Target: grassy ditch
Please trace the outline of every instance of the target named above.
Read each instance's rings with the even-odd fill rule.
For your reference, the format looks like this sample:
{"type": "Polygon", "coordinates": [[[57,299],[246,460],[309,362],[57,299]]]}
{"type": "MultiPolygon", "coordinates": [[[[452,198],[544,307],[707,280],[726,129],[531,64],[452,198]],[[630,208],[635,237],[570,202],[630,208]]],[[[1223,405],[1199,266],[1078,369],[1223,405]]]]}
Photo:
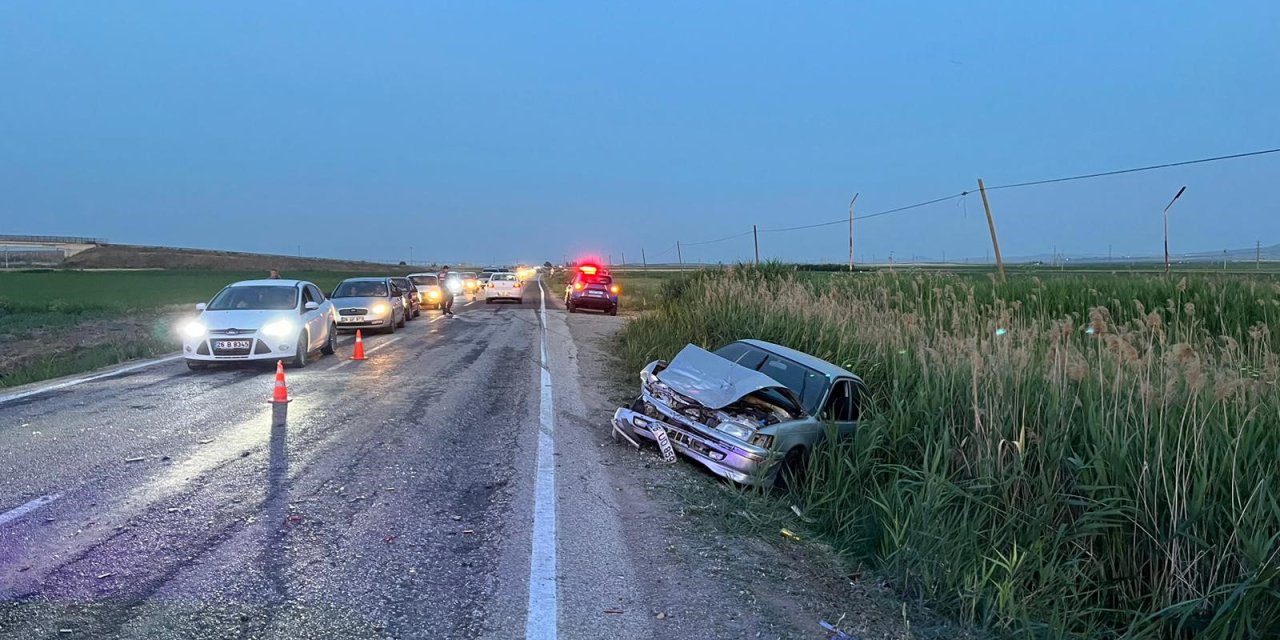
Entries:
{"type": "Polygon", "coordinates": [[[1103,274],[1018,279],[998,287],[985,277],[926,274],[803,274],[775,265],[673,277],[656,311],[632,320],[622,333],[622,356],[632,371],[654,357],[669,358],[688,341],[709,347],[747,336],[785,344],[847,367],[863,376],[873,393],[855,441],[813,452],[806,482],[788,499],[802,503],[815,531],[843,551],[878,567],[907,593],[920,594],[967,622],[1017,637],[1257,638],[1280,635],[1280,504],[1275,469],[1280,453],[1280,350],[1270,328],[1280,321],[1280,303],[1273,277],[1189,276],[1177,279],[1103,274]]]}

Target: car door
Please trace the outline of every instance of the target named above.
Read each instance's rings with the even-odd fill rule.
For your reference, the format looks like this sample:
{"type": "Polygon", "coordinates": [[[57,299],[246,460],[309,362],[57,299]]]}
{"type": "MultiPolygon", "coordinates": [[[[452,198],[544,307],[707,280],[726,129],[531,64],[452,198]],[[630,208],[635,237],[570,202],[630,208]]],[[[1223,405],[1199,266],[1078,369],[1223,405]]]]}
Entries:
{"type": "Polygon", "coordinates": [[[400,317],[404,317],[405,311],[403,301],[403,293],[394,281],[388,280],[387,285],[389,289],[390,298],[389,302],[392,306],[392,320],[395,321],[397,308],[400,313],[400,317]]]}
{"type": "Polygon", "coordinates": [[[310,311],[306,308],[309,302],[319,305],[322,301],[317,299],[311,287],[304,284],[300,287],[301,291],[301,303],[299,309],[304,327],[308,337],[308,349],[314,349],[323,335],[323,330],[317,326],[317,321],[320,316],[319,308],[310,311]]]}
{"type": "Polygon", "coordinates": [[[841,440],[851,438],[855,432],[860,411],[861,391],[860,386],[850,379],[842,378],[834,382],[821,415],[823,422],[834,426],[841,440]]]}
{"type": "Polygon", "coordinates": [[[324,345],[328,339],[328,332],[330,327],[335,321],[332,303],[326,299],[323,293],[316,285],[309,283],[305,287],[311,293],[312,299],[318,303],[320,307],[314,312],[314,318],[308,321],[308,325],[312,327],[311,334],[312,341],[316,347],[324,345]]]}

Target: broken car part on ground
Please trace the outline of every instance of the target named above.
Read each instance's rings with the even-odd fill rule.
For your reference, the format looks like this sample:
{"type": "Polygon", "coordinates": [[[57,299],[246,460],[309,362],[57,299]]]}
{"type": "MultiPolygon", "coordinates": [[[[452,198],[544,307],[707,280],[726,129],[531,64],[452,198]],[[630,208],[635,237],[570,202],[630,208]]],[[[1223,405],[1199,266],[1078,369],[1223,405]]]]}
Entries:
{"type": "Polygon", "coordinates": [[[841,437],[851,436],[857,424],[860,399],[866,395],[860,378],[830,363],[789,348],[757,340],[741,340],[710,352],[694,345],[685,346],[670,363],[654,361],[641,370],[641,395],[630,407],[617,409],[612,423],[622,435],[635,434],[662,444],[663,439],[670,441],[670,448],[704,465],[718,475],[741,484],[764,485],[778,482],[780,470],[798,471],[810,450],[826,437],[828,425],[832,425],[841,437]]]}

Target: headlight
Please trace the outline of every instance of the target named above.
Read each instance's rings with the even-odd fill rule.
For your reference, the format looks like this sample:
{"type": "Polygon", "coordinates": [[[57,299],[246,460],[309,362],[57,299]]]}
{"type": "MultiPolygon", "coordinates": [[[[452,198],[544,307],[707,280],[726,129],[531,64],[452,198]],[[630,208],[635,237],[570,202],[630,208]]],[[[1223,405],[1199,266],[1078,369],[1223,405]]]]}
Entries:
{"type": "Polygon", "coordinates": [[[273,338],[282,338],[287,336],[297,329],[297,325],[292,321],[285,319],[280,319],[266,323],[259,331],[265,336],[273,338]]]}
{"type": "Polygon", "coordinates": [[[440,296],[440,292],[437,290],[432,290],[427,293],[429,298],[433,299],[441,297],[440,296]]]}
{"type": "Polygon", "coordinates": [[[725,421],[717,425],[716,429],[746,442],[755,429],[737,423],[725,421]]]}
{"type": "Polygon", "coordinates": [[[207,328],[201,321],[193,320],[183,324],[180,330],[183,336],[189,339],[199,339],[204,337],[207,332],[207,328]]]}
{"type": "Polygon", "coordinates": [[[372,315],[382,315],[386,313],[389,309],[388,305],[384,303],[377,303],[372,306],[370,310],[372,315]]]}

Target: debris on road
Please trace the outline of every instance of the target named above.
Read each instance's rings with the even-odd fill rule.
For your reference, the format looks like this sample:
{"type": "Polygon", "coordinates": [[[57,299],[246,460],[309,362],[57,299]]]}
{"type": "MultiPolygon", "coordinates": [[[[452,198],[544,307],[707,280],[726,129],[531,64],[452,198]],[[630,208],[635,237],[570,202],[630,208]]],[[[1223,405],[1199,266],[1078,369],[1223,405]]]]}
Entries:
{"type": "Polygon", "coordinates": [[[124,461],[127,463],[132,463],[144,461],[147,459],[144,455],[143,457],[141,457],[129,458],[124,461]]]}
{"type": "Polygon", "coordinates": [[[623,609],[615,607],[603,609],[603,613],[608,614],[620,614],[625,613],[623,609]]]}
{"type": "Polygon", "coordinates": [[[829,636],[830,640],[861,640],[856,636],[854,636],[838,629],[838,627],[822,619],[819,624],[825,630],[831,635],[829,636]]]}
{"type": "Polygon", "coordinates": [[[115,574],[112,572],[108,572],[106,573],[98,574],[96,579],[104,579],[112,576],[115,574]]]}
{"type": "Polygon", "coordinates": [[[453,515],[452,518],[455,521],[460,521],[462,520],[462,516],[460,515],[453,515]]]}
{"type": "Polygon", "coordinates": [[[199,439],[198,444],[203,445],[212,443],[215,440],[211,439],[203,439],[205,440],[200,440],[199,439]]]}
{"type": "Polygon", "coordinates": [[[394,544],[398,536],[394,535],[392,535],[385,538],[384,537],[384,542],[387,544],[394,544]]]}
{"type": "Polygon", "coordinates": [[[800,536],[789,529],[784,527],[780,529],[780,533],[785,537],[794,541],[800,541],[800,536]]]}
{"type": "Polygon", "coordinates": [[[463,532],[465,534],[474,534],[474,530],[469,528],[468,529],[464,529],[463,532]]]}

